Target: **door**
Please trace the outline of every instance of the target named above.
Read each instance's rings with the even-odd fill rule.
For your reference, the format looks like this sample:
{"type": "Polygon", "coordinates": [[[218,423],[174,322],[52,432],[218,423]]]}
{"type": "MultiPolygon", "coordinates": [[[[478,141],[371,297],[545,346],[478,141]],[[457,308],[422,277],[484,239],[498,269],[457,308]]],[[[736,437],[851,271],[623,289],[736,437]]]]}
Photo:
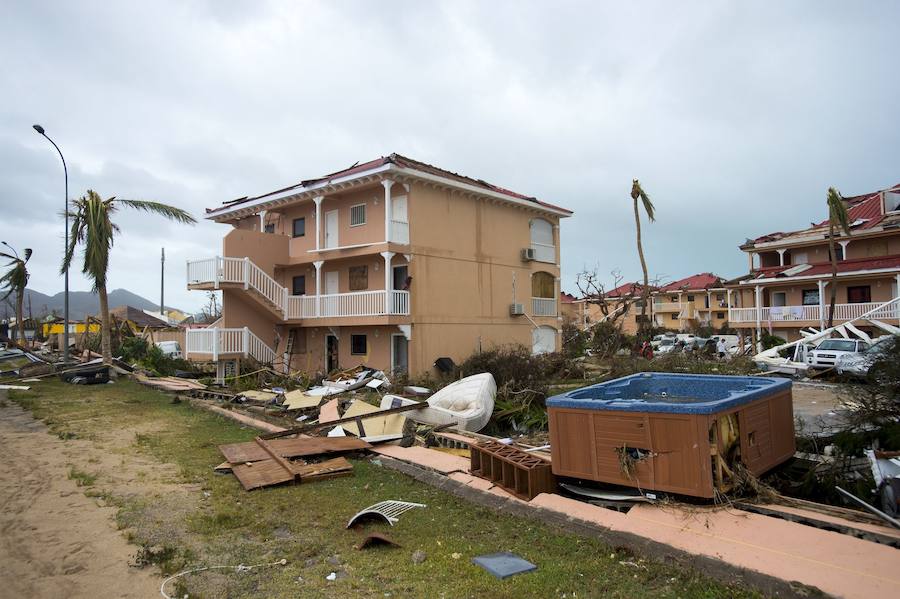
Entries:
{"type": "MultiPolygon", "coordinates": [[[[409,291],[408,269],[408,265],[402,265],[393,267],[392,274],[392,289],[398,291],[409,291]]],[[[391,294],[391,314],[407,314],[409,310],[408,295],[404,294],[391,294]]]]}
{"type": "Polygon", "coordinates": [[[322,313],[323,316],[339,316],[339,306],[340,298],[337,294],[339,293],[339,271],[329,271],[325,273],[325,282],[324,293],[326,297],[320,298],[322,313]]]}
{"type": "Polygon", "coordinates": [[[533,328],[532,339],[533,344],[532,353],[535,355],[546,353],[553,353],[556,349],[556,339],[557,333],[555,328],[544,326],[533,328]]]}
{"type": "Polygon", "coordinates": [[[331,372],[339,369],[339,342],[338,338],[332,335],[328,335],[326,338],[326,371],[330,373],[331,372]]]}
{"type": "Polygon", "coordinates": [[[391,241],[403,244],[409,243],[409,232],[407,208],[407,196],[399,196],[392,199],[391,214],[392,228],[391,241]]]}
{"type": "Polygon", "coordinates": [[[325,248],[335,248],[339,246],[338,234],[339,216],[338,210],[333,210],[325,213],[325,248]]]}
{"type": "Polygon", "coordinates": [[[392,373],[408,373],[408,341],[404,335],[400,334],[392,335],[392,373]]]}
{"type": "Polygon", "coordinates": [[[867,303],[871,302],[871,287],[867,285],[865,286],[851,286],[847,287],[848,303],[867,303]]]}
{"type": "Polygon", "coordinates": [[[777,307],[782,307],[786,306],[786,292],[774,292],[772,295],[772,306],[777,307]]]}
{"type": "Polygon", "coordinates": [[[330,295],[339,293],[339,271],[326,271],[325,290],[325,294],[330,295]]]}

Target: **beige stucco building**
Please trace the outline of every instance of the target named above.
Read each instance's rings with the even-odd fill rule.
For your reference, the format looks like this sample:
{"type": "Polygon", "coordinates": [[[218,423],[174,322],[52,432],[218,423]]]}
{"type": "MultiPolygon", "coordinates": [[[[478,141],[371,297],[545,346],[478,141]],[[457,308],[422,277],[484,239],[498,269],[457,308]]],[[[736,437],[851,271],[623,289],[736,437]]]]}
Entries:
{"type": "MultiPolygon", "coordinates": [[[[749,336],[757,336],[767,331],[791,341],[800,339],[800,330],[812,327],[819,330],[826,325],[830,300],[831,270],[828,236],[828,221],[798,231],[772,233],[748,241],[740,247],[748,256],[750,273],[728,283],[730,325],[749,336]]],[[[896,326],[900,317],[897,303],[878,310],[882,304],[898,297],[900,278],[900,184],[891,188],[845,199],[851,225],[851,236],[841,233],[835,237],[838,272],[834,324],[841,324],[868,314],[852,325],[867,334],[884,334],[870,325],[872,319],[896,326]]]]}
{"type": "Polygon", "coordinates": [[[654,291],[652,307],[656,326],[683,331],[688,331],[699,326],[709,326],[719,329],[727,322],[728,314],[727,292],[722,278],[712,273],[707,272],[693,275],[667,284],[654,291]]]}
{"type": "Polygon", "coordinates": [[[421,374],[431,370],[436,359],[444,356],[459,362],[480,349],[510,343],[523,344],[538,352],[559,350],[561,322],[559,313],[560,221],[572,212],[539,200],[394,154],[264,195],[232,201],[209,211],[206,218],[232,227],[223,240],[222,255],[188,262],[188,288],[222,290],[223,316],[216,328],[190,332],[186,344],[189,357],[230,364],[244,356],[294,371],[327,372],[363,364],[380,369],[421,374]]]}

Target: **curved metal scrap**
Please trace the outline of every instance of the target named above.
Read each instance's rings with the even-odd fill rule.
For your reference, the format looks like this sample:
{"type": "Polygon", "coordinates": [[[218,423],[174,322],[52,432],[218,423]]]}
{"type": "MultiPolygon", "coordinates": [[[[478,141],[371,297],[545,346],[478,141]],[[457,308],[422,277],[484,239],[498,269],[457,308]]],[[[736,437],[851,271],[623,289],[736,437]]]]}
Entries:
{"type": "Polygon", "coordinates": [[[425,504],[391,500],[380,502],[368,507],[354,515],[347,524],[346,528],[350,528],[362,520],[369,518],[381,518],[392,526],[398,519],[401,514],[413,508],[425,508],[425,504]]]}

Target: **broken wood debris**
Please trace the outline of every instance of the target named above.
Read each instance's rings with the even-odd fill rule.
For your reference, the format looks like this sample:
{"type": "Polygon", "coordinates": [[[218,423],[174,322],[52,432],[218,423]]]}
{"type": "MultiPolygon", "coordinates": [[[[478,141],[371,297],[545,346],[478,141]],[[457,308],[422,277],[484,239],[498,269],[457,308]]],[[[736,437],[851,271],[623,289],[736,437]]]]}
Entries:
{"type": "MultiPolygon", "coordinates": [[[[367,448],[369,444],[358,439],[348,438],[303,438],[287,440],[276,440],[271,443],[257,436],[254,442],[224,445],[220,448],[234,474],[246,491],[289,482],[309,482],[351,474],[352,464],[343,457],[335,458],[316,463],[292,462],[284,456],[310,456],[367,448]]],[[[224,470],[223,464],[215,469],[224,470]]]]}

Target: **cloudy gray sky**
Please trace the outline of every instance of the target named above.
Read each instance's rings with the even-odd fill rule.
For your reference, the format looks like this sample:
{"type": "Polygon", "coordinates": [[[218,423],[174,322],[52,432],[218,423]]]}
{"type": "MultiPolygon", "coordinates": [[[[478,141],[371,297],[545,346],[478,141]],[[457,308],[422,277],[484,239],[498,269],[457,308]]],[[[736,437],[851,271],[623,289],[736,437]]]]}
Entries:
{"type": "MultiPolygon", "coordinates": [[[[40,122],[63,150],[69,163],[71,197],[93,187],[103,195],[160,200],[200,214],[224,200],[267,191],[395,151],[548,200],[577,211],[562,227],[564,287],[571,290],[578,270],[598,264],[603,273],[618,267],[629,279],[639,277],[629,193],[631,178],[638,177],[657,205],[658,221],[644,229],[648,262],[652,275],[672,279],[705,270],[733,277],[746,270],[746,259],[737,247],[746,237],[805,226],[822,217],[826,187],[835,185],[847,196],[900,183],[900,83],[896,37],[900,3],[819,1],[747,2],[406,2],[194,1],[116,2],[9,0],[0,25],[0,237],[18,247],[34,247],[32,287],[47,294],[60,291],[62,175],[57,155],[30,127],[40,122]]],[[[184,290],[184,260],[214,254],[226,229],[207,221],[191,229],[142,215],[122,214],[109,283],[157,299],[160,246],[165,245],[169,259],[167,303],[194,310],[203,303],[202,295],[184,290]]],[[[71,288],[88,290],[89,284],[77,274],[71,288]]]]}

